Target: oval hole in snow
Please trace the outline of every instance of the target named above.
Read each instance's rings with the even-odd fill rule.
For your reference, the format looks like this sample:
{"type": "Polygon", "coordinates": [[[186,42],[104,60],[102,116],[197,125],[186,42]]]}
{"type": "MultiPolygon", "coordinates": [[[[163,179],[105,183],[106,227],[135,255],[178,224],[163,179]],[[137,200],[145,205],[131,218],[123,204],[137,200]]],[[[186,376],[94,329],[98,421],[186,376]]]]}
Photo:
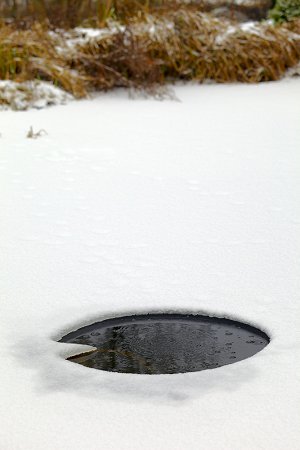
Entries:
{"type": "Polygon", "coordinates": [[[92,368],[112,372],[144,374],[169,374],[191,372],[220,367],[248,358],[260,351],[270,342],[269,337],[262,331],[249,325],[228,319],[197,315],[175,314],[147,314],[122,317],[104,320],[79,329],[64,336],[60,342],[90,345],[98,349],[71,357],[67,360],[92,368]]]}

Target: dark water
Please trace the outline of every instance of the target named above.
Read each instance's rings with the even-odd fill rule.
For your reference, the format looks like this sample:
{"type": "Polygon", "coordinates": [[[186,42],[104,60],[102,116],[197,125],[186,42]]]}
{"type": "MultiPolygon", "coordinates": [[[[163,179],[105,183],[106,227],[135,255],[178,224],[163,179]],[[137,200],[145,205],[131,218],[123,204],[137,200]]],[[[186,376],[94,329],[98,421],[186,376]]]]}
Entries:
{"type": "Polygon", "coordinates": [[[268,336],[261,331],[248,325],[230,320],[197,315],[165,314],[150,314],[148,315],[138,315],[105,320],[80,329],[63,337],[60,342],[84,344],[94,346],[97,350],[86,353],[69,358],[70,361],[92,368],[106,371],[126,373],[149,374],[168,374],[198,371],[214,368],[233,363],[250,357],[263,349],[269,342],[268,336]]]}

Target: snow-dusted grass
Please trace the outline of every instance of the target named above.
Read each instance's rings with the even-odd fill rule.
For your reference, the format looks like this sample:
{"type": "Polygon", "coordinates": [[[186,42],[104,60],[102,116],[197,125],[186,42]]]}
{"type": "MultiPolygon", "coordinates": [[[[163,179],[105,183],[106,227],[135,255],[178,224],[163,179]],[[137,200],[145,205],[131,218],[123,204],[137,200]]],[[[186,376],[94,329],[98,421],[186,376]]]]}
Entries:
{"type": "Polygon", "coordinates": [[[299,78],[282,82],[256,85],[213,85],[177,87],[175,94],[181,101],[130,100],[125,92],[114,92],[90,101],[81,101],[40,111],[18,112],[0,112],[1,219],[0,223],[1,273],[0,281],[1,379],[1,450],[100,450],[172,449],[243,450],[299,450],[300,363],[299,242],[299,125],[300,101],[299,78]],[[272,337],[270,345],[252,358],[215,370],[179,375],[148,376],[105,373],[67,362],[63,358],[82,350],[79,346],[55,342],[66,332],[99,319],[132,312],[161,310],[202,312],[240,319],[263,329],[272,337]],[[35,140],[25,139],[31,125],[35,130],[46,129],[48,134],[35,140]]]}
{"type": "MultiPolygon", "coordinates": [[[[213,81],[221,83],[238,82],[252,83],[277,80],[284,77],[288,69],[292,69],[298,65],[300,60],[300,19],[277,27],[271,22],[265,22],[237,24],[228,20],[221,20],[197,11],[191,11],[183,9],[155,15],[147,14],[132,18],[126,22],[110,21],[105,28],[98,29],[88,28],[76,28],[68,31],[61,29],[51,30],[44,25],[36,23],[29,29],[17,29],[12,26],[0,26],[0,79],[13,81],[20,83],[36,80],[45,80],[79,98],[86,97],[90,92],[107,90],[118,87],[136,88],[153,92],[161,86],[179,80],[204,82],[213,81]]],[[[15,96],[9,93],[11,85],[6,85],[6,92],[0,92],[0,103],[10,104],[16,109],[15,96]]],[[[23,95],[24,87],[22,83],[16,90],[23,95]]],[[[26,88],[26,98],[31,91],[26,88]]],[[[45,98],[43,88],[40,97],[45,98]]]]}
{"type": "Polygon", "coordinates": [[[20,83],[7,80],[7,81],[0,80],[0,109],[26,110],[32,108],[40,109],[46,107],[65,103],[69,101],[73,98],[70,94],[54,86],[50,83],[38,81],[37,80],[20,83]]]}

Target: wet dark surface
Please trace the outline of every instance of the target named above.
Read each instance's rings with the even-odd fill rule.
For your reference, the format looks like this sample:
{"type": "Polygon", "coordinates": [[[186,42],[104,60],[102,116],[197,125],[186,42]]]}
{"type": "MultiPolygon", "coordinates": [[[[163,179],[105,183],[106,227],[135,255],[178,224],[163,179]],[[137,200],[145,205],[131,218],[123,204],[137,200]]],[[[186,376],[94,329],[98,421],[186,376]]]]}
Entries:
{"type": "Polygon", "coordinates": [[[269,342],[268,336],[260,330],[245,324],[230,320],[197,315],[167,314],[150,314],[124,317],[105,320],[80,329],[63,337],[60,342],[78,343],[97,347],[97,350],[69,358],[70,361],[92,368],[106,371],[126,373],[149,374],[167,374],[199,371],[218,367],[236,362],[250,357],[263,349],[269,342]]]}

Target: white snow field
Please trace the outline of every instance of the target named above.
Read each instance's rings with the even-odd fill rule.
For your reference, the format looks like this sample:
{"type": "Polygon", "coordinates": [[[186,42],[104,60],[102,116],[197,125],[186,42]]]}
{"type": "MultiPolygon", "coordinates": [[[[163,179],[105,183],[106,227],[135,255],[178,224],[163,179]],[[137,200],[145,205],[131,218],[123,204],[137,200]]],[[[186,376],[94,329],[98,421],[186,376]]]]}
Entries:
{"type": "Polygon", "coordinates": [[[299,152],[300,148],[300,78],[256,85],[187,85],[174,88],[179,100],[130,99],[124,90],[101,95],[94,99],[75,102],[38,111],[20,112],[4,111],[0,113],[1,225],[0,229],[1,267],[0,273],[1,301],[0,450],[7,450],[200,450],[300,450],[300,232],[299,152]],[[253,357],[218,369],[177,375],[137,375],[103,372],[66,361],[65,357],[82,352],[82,346],[56,342],[65,333],[104,318],[151,311],[191,311],[237,319],[259,327],[271,336],[271,344],[253,357]],[[37,139],[25,138],[31,125],[36,132],[43,128],[48,132],[37,139]]]}

